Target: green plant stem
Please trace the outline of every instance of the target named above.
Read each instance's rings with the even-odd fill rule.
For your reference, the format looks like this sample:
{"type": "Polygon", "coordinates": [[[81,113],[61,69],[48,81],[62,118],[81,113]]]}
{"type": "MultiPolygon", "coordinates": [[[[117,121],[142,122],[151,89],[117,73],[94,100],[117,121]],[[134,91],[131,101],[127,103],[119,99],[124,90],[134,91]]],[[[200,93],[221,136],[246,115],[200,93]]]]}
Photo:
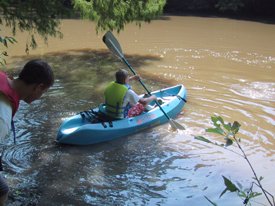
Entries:
{"type": "Polygon", "coordinates": [[[261,183],[253,167],[252,166],[252,165],[244,151],[240,145],[238,141],[235,136],[235,134],[233,137],[235,141],[236,142],[238,147],[241,151],[242,152],[245,159],[249,165],[252,171],[257,182],[259,187],[260,187],[266,198],[271,206],[275,206],[274,205],[269,198],[266,193],[266,192],[261,184],[261,183]]]}
{"type": "Polygon", "coordinates": [[[228,149],[227,147],[221,146],[219,147],[222,147],[224,149],[236,154],[237,155],[241,156],[241,157],[245,158],[245,156],[239,153],[234,151],[235,150],[228,149]]]}

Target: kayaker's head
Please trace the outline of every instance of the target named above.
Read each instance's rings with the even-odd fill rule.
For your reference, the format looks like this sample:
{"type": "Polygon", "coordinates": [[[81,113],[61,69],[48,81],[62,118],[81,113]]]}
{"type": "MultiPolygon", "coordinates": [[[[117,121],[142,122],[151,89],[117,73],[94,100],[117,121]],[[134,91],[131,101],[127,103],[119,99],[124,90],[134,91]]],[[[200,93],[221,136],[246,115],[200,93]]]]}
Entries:
{"type": "Polygon", "coordinates": [[[27,62],[19,74],[18,78],[14,80],[13,81],[13,85],[17,91],[19,95],[22,100],[29,104],[35,100],[40,98],[44,92],[45,93],[49,88],[49,87],[53,85],[54,81],[54,77],[53,72],[50,66],[45,62],[41,60],[37,59],[27,62]]]}
{"type": "Polygon", "coordinates": [[[127,84],[129,80],[129,75],[127,70],[121,69],[120,70],[116,72],[116,83],[123,84],[127,84]]]}

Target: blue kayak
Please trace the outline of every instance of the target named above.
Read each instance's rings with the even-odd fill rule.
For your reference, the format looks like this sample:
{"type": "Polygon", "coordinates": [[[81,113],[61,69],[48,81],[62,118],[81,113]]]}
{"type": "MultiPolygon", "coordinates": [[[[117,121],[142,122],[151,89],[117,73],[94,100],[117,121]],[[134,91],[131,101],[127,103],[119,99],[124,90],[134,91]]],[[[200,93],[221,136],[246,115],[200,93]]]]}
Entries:
{"type": "MultiPolygon", "coordinates": [[[[139,116],[117,120],[105,120],[100,114],[100,108],[96,108],[82,112],[67,119],[61,124],[57,136],[57,142],[62,144],[81,145],[89,145],[108,141],[140,132],[143,130],[168,122],[168,120],[158,106],[154,105],[154,102],[152,102],[153,109],[143,113],[139,116]]],[[[170,118],[174,118],[181,112],[183,107],[186,102],[187,93],[185,87],[182,85],[178,85],[152,92],[151,94],[157,96],[157,98],[161,100],[161,108],[168,114],[170,118]]]]}

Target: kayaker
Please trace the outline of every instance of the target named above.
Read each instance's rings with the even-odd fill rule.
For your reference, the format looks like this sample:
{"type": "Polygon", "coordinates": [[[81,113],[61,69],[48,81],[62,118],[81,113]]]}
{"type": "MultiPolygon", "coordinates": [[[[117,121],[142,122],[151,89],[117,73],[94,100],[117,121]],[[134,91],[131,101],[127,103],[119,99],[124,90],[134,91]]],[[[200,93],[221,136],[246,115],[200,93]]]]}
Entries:
{"type": "MultiPolygon", "coordinates": [[[[0,136],[1,140],[7,137],[12,129],[15,137],[15,131],[13,122],[13,118],[19,106],[19,101],[22,100],[29,104],[35,100],[41,97],[43,93],[47,91],[49,87],[53,85],[54,81],[53,71],[49,65],[45,62],[37,59],[38,60],[32,60],[26,63],[16,79],[9,78],[5,73],[0,71],[0,136]]],[[[7,199],[8,195],[9,188],[3,177],[0,174],[0,206],[4,205],[7,199]]]]}
{"type": "Polygon", "coordinates": [[[158,99],[154,95],[146,97],[141,97],[132,90],[128,82],[135,80],[137,81],[141,78],[137,75],[129,76],[127,70],[121,69],[115,73],[116,81],[110,83],[107,87],[104,92],[105,100],[105,113],[112,118],[119,119],[127,117],[129,109],[133,107],[134,108],[138,109],[138,113],[137,111],[134,116],[132,112],[132,117],[137,115],[144,111],[145,108],[150,109],[148,104],[152,101],[158,99]]]}

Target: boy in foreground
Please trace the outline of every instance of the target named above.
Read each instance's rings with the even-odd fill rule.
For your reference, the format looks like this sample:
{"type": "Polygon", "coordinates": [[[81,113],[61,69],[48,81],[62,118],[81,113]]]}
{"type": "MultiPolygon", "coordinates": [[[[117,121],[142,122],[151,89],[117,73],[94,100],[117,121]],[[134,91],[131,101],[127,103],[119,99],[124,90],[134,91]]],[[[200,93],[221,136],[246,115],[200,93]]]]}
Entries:
{"type": "MultiPolygon", "coordinates": [[[[54,77],[53,72],[51,68],[47,63],[41,60],[38,59],[27,62],[19,74],[17,79],[11,79],[4,73],[0,71],[0,138],[3,139],[9,135],[10,131],[13,127],[13,118],[18,109],[20,100],[22,100],[29,104],[35,100],[39,99],[49,88],[54,82],[54,77]]],[[[7,199],[9,189],[7,184],[0,174],[0,206],[4,205],[7,199]]]]}

